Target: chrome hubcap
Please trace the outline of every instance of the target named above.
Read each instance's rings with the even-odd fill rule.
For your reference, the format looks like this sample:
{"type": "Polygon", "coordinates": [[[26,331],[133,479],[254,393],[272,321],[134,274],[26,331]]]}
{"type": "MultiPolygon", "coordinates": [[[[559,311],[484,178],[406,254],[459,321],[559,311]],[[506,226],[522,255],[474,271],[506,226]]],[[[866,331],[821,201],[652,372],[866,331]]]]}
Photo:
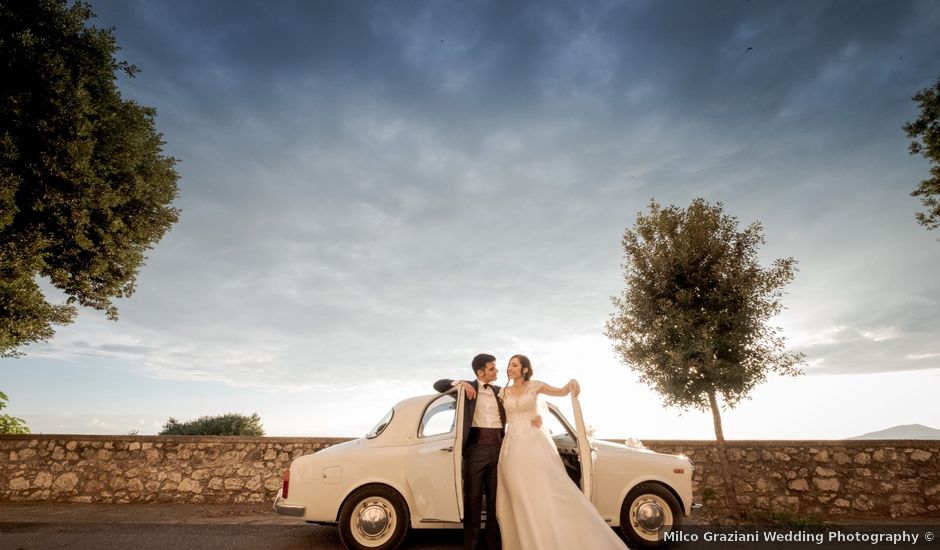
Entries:
{"type": "Polygon", "coordinates": [[[393,507],[390,502],[382,498],[371,498],[361,502],[357,507],[353,517],[353,535],[360,543],[366,546],[377,546],[382,544],[391,534],[394,530],[396,521],[393,507]]]}
{"type": "Polygon", "coordinates": [[[665,515],[663,510],[658,503],[651,501],[644,501],[637,507],[636,520],[639,526],[648,531],[658,531],[664,524],[665,515]]]}
{"type": "Polygon", "coordinates": [[[667,503],[657,496],[646,494],[636,499],[631,506],[630,519],[636,533],[645,539],[652,541],[659,540],[660,535],[671,528],[673,521],[672,512],[667,503]]]}

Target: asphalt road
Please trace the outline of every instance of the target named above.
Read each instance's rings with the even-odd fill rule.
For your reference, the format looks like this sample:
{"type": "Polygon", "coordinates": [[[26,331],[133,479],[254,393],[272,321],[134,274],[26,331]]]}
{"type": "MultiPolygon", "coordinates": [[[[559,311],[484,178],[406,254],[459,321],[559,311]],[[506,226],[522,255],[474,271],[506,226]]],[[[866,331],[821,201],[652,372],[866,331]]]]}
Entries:
{"type": "MultiPolygon", "coordinates": [[[[4,523],[0,518],[0,549],[7,550],[61,549],[90,550],[115,549],[202,549],[239,550],[243,549],[296,550],[339,550],[343,548],[336,528],[303,524],[295,525],[262,524],[256,525],[221,524],[180,524],[160,523],[140,524],[118,523],[4,523]]],[[[461,548],[461,531],[411,531],[402,548],[429,550],[450,550],[461,548]]]]}
{"type": "MultiPolygon", "coordinates": [[[[170,504],[113,505],[101,504],[22,503],[0,502],[0,550],[71,549],[221,549],[225,550],[256,549],[284,550],[295,549],[339,550],[343,548],[336,527],[312,525],[295,518],[286,518],[273,513],[269,504],[217,505],[170,504]]],[[[462,534],[461,530],[419,530],[410,532],[402,548],[428,550],[453,550],[461,547],[462,534]]]]}
{"type": "MultiPolygon", "coordinates": [[[[211,505],[173,504],[110,505],[104,504],[16,503],[0,502],[0,550],[69,549],[167,549],[278,550],[297,549],[338,550],[343,549],[336,527],[311,525],[294,518],[286,518],[273,513],[268,504],[211,505]]],[[[462,547],[462,530],[411,530],[401,549],[430,550],[455,550],[462,547]]],[[[702,546],[702,541],[674,543],[670,550],[753,550],[815,550],[828,545],[786,543],[781,546],[770,543],[702,546]]],[[[940,536],[940,517],[899,520],[866,521],[852,524],[896,531],[902,529],[924,536],[928,532],[940,536]]],[[[873,545],[866,542],[848,546],[837,546],[841,550],[868,550],[881,547],[906,548],[911,546],[873,545]]],[[[714,530],[693,517],[683,529],[692,533],[695,528],[714,530]]],[[[940,548],[940,540],[932,538],[929,542],[922,540],[915,548],[940,548]]]]}

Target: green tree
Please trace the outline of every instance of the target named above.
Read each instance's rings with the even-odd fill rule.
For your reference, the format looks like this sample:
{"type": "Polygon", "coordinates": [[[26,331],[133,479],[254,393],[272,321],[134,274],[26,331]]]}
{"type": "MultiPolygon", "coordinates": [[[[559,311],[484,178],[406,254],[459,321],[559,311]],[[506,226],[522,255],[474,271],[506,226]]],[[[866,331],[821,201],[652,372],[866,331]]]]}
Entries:
{"type": "Polygon", "coordinates": [[[171,416],[158,435],[201,435],[224,436],[263,436],[264,432],[259,415],[254,412],[250,417],[239,414],[232,413],[218,416],[204,416],[188,422],[180,422],[171,416]]]}
{"type": "MultiPolygon", "coordinates": [[[[2,414],[0,417],[0,434],[29,434],[30,431],[24,420],[7,414],[2,414]]],[[[6,407],[6,403],[8,399],[7,395],[0,391],[0,410],[6,407]]]]}
{"type": "Polygon", "coordinates": [[[721,202],[713,206],[698,198],[686,210],[673,206],[664,208],[652,200],[649,215],[639,213],[634,226],[626,230],[623,239],[625,288],[620,296],[612,298],[615,309],[605,329],[622,361],[663,396],[666,406],[711,410],[729,511],[739,518],[733,472],[728,456],[721,420],[719,398],[727,408],[733,408],[772,372],[787,375],[799,374],[804,355],[787,351],[778,329],[768,325],[768,321],[781,310],[782,287],[793,279],[796,261],[791,258],[778,259],[767,269],[758,263],[758,247],[764,243],[761,226],[756,222],[739,232],[736,218],[724,214],[721,202]]]}
{"type": "Polygon", "coordinates": [[[155,110],[122,98],[116,83],[118,71],[133,77],[136,68],[115,58],[118,47],[111,30],[86,26],[86,21],[94,16],[89,5],[78,1],[70,7],[65,0],[0,1],[0,356],[17,356],[19,347],[53,337],[53,326],[73,321],[77,304],[105,311],[109,319],[116,319],[118,311],[111,299],[130,296],[146,250],[158,242],[179,216],[171,204],[177,194],[176,160],[161,153],[164,142],[154,126],[155,110]],[[68,296],[65,303],[49,303],[37,281],[45,280],[68,296]]]}
{"type": "Polygon", "coordinates": [[[909,146],[910,155],[920,154],[930,162],[930,177],[922,181],[911,195],[920,198],[927,211],[916,213],[916,220],[930,230],[937,229],[940,225],[940,78],[933,87],[922,90],[911,98],[920,105],[921,113],[917,119],[904,125],[907,136],[914,139],[909,146]]]}

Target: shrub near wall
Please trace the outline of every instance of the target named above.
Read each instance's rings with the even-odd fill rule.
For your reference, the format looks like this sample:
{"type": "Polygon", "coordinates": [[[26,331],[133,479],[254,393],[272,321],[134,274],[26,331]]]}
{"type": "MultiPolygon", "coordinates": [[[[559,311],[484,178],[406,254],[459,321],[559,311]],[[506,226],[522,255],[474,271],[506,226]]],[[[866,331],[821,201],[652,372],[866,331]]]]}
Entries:
{"type": "MultiPolygon", "coordinates": [[[[343,441],[348,438],[315,438],[144,436],[13,435],[0,437],[0,501],[42,501],[115,503],[150,502],[232,503],[271,502],[281,485],[282,473],[293,459],[343,441]]],[[[757,512],[785,512],[827,519],[852,517],[876,519],[914,517],[940,517],[940,441],[728,441],[731,456],[737,471],[739,503],[757,512]]],[[[704,503],[707,515],[720,517],[725,513],[715,445],[708,441],[646,441],[650,450],[690,456],[696,465],[693,481],[696,502],[704,503]]]]}
{"type": "Polygon", "coordinates": [[[170,436],[128,436],[28,435],[24,436],[0,436],[0,500],[118,503],[147,502],[234,503],[272,501],[281,485],[283,472],[294,458],[346,440],[342,438],[301,438],[170,436]]]}

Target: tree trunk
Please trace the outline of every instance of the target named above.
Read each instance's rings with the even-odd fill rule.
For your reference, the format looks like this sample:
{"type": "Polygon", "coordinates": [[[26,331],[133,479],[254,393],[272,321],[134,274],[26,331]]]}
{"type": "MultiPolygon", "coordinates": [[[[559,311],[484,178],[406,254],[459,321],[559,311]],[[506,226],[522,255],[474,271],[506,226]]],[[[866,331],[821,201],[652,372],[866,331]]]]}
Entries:
{"type": "Polygon", "coordinates": [[[723,478],[725,486],[726,503],[730,516],[735,520],[739,520],[741,517],[738,506],[736,490],[734,484],[734,477],[724,437],[719,409],[716,397],[714,392],[709,392],[709,400],[712,413],[717,444],[720,472],[723,478]]]}

